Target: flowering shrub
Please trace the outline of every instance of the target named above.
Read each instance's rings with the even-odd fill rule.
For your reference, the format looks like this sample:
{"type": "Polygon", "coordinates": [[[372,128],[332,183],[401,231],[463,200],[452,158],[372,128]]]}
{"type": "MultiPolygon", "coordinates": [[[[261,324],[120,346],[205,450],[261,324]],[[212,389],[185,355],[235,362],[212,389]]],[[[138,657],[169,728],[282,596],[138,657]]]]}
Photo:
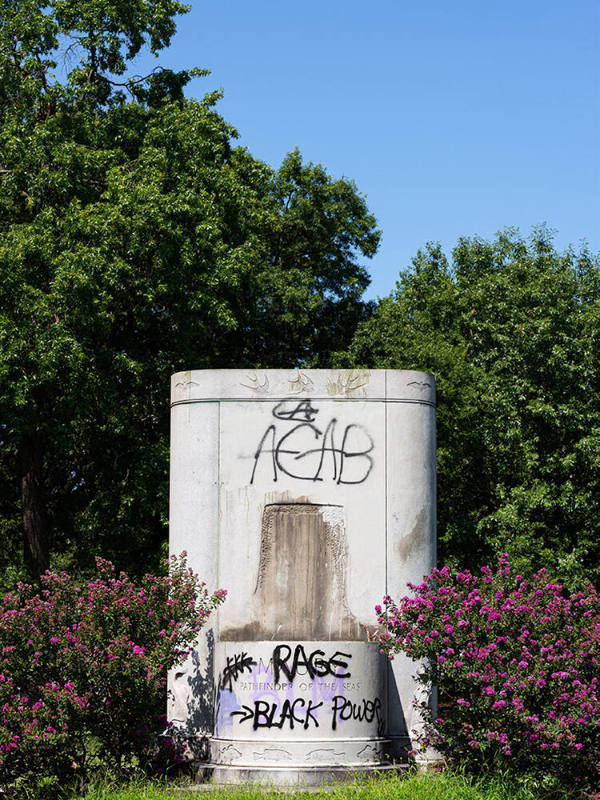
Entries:
{"type": "Polygon", "coordinates": [[[36,595],[30,586],[20,585],[18,592],[4,597],[0,621],[0,786],[17,791],[21,785],[43,773],[50,782],[77,774],[85,774],[90,762],[90,742],[94,743],[92,758],[121,769],[133,763],[146,767],[156,751],[157,735],[165,729],[166,671],[184,659],[210,613],[226,596],[224,590],[209,594],[181,557],[171,559],[168,576],[145,576],[138,586],[104,559],[96,559],[97,578],[83,587],[76,586],[66,573],[44,575],[42,592],[36,595]]]}
{"type": "Polygon", "coordinates": [[[428,720],[427,735],[448,758],[478,772],[492,765],[517,777],[526,777],[549,790],[576,789],[579,796],[600,797],[600,595],[591,585],[569,597],[561,585],[549,581],[545,569],[538,572],[530,583],[511,572],[508,556],[503,555],[495,572],[485,566],[478,576],[466,571],[453,573],[448,567],[433,570],[421,585],[408,585],[414,596],[404,597],[397,606],[388,595],[376,609],[382,629],[379,639],[382,650],[391,657],[398,650],[425,662],[418,680],[439,686],[440,709],[435,720],[431,709],[423,709],[428,720]]]}
{"type": "Polygon", "coordinates": [[[87,702],[76,694],[72,685],[60,686],[50,682],[39,688],[37,700],[32,700],[16,688],[11,678],[0,675],[0,773],[2,782],[13,790],[8,794],[25,795],[30,793],[38,799],[55,797],[61,781],[72,772],[74,747],[71,738],[70,724],[87,702]]]}

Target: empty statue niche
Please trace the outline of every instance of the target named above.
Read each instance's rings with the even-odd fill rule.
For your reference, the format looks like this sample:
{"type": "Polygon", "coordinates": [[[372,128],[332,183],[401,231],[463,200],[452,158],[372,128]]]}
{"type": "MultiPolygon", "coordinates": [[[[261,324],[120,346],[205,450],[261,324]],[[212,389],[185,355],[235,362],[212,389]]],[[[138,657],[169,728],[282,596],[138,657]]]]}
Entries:
{"type": "Polygon", "coordinates": [[[364,641],[368,638],[366,629],[349,610],[346,591],[347,547],[343,507],[335,505],[321,505],[301,503],[268,504],[263,511],[260,556],[256,587],[249,610],[249,622],[241,627],[221,630],[221,640],[311,640],[364,641]]]}

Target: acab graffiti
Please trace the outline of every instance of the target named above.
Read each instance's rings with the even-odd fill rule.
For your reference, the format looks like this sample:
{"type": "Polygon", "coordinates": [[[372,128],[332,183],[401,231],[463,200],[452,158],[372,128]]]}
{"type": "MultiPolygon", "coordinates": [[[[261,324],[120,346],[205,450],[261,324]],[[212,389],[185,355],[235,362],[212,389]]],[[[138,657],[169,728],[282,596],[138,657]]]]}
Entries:
{"type": "Polygon", "coordinates": [[[353,423],[342,426],[334,416],[321,428],[315,424],[319,409],[314,407],[310,399],[299,401],[283,401],[274,406],[271,416],[287,425],[270,424],[261,436],[255,453],[250,483],[254,481],[259,464],[266,460],[270,465],[274,483],[282,475],[299,480],[316,482],[330,480],[337,484],[363,484],[370,475],[374,462],[371,454],[374,448],[374,440],[362,424],[353,423]]]}

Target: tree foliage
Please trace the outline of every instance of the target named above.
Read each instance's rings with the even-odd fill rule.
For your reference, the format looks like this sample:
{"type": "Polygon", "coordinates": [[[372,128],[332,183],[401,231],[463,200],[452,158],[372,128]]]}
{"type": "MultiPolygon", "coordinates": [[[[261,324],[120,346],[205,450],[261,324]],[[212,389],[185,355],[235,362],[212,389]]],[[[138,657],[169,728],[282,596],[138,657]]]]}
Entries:
{"type": "Polygon", "coordinates": [[[541,227],[526,241],[514,231],[506,231],[490,242],[476,238],[459,240],[450,265],[438,246],[432,245],[415,257],[412,269],[401,275],[395,292],[381,302],[376,315],[359,329],[343,362],[357,366],[423,369],[435,372],[438,389],[438,526],[441,561],[454,557],[470,568],[507,550],[518,569],[554,568],[557,575],[572,582],[583,576],[600,579],[600,402],[600,261],[586,250],[557,253],[549,231],[541,227]]]}
{"type": "Polygon", "coordinates": [[[233,144],[237,132],[214,110],[218,95],[186,101],[182,90],[195,71],[175,73],[160,68],[146,79],[130,78],[127,63],[145,43],[155,52],[170,42],[176,15],[187,8],[174,0],[137,2],[0,0],[3,23],[0,33],[0,456],[0,521],[13,560],[18,540],[24,535],[24,557],[35,575],[48,566],[51,551],[86,564],[97,551],[123,565],[143,569],[157,557],[165,532],[167,506],[168,390],[170,373],[187,368],[324,366],[332,349],[346,345],[365,308],[360,299],[369,279],[358,258],[374,254],[380,236],[364,201],[350,180],[333,180],[321,166],[303,163],[300,153],[293,151],[276,171],[233,144]],[[62,84],[52,76],[61,47],[66,47],[73,66],[62,84]]]}

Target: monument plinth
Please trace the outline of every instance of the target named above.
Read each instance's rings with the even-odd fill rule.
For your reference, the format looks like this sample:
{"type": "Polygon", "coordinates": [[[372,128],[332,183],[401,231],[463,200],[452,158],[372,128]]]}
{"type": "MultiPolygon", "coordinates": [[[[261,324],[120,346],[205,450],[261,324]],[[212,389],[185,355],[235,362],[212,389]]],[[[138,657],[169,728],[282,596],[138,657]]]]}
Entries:
{"type": "Polygon", "coordinates": [[[172,381],[170,552],[188,551],[188,563],[211,588],[227,588],[229,598],[210,621],[188,663],[170,675],[170,720],[193,743],[205,742],[204,755],[218,782],[265,780],[275,783],[316,783],[329,776],[381,769],[411,749],[411,731],[421,724],[413,705],[415,664],[399,657],[390,664],[368,638],[375,625],[374,607],[385,593],[401,597],[408,581],[420,581],[435,563],[435,382],[428,373],[385,370],[212,370],[178,373],[172,381]]]}

